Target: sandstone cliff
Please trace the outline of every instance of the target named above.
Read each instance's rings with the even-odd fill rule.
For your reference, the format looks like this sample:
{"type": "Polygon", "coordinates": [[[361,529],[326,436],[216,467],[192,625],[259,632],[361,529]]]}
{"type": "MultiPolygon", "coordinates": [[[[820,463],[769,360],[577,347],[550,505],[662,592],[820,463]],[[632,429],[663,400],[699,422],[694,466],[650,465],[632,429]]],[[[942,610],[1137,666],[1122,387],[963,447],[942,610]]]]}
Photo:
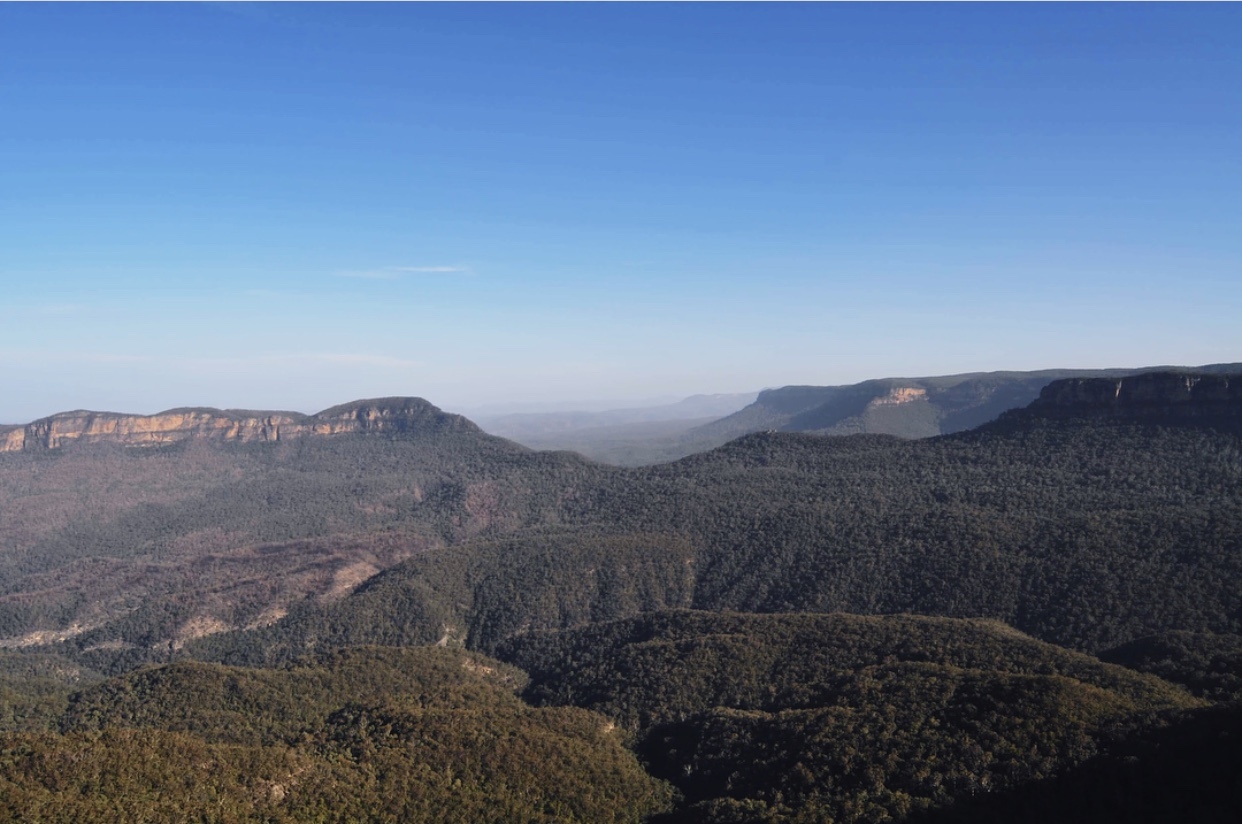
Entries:
{"type": "Polygon", "coordinates": [[[1242,375],[1204,374],[1185,372],[1154,372],[1118,378],[1081,378],[1055,381],[1044,388],[1037,399],[1025,409],[1012,412],[1013,418],[1030,416],[1055,419],[1104,419],[1163,424],[1190,423],[1236,427],[1242,424],[1242,375]]]}
{"type": "Polygon", "coordinates": [[[202,409],[175,409],[152,415],[135,415],[81,410],[56,414],[23,426],[0,427],[0,452],[58,449],[70,443],[110,442],[127,446],[159,446],[194,438],[239,442],[276,441],[292,438],[362,432],[391,432],[438,431],[446,429],[479,431],[466,418],[446,413],[424,400],[417,398],[386,398],[359,401],[334,407],[313,415],[285,412],[202,409]]]}
{"type": "Polygon", "coordinates": [[[888,378],[841,386],[790,386],[762,391],[754,403],[729,416],[693,429],[685,438],[711,447],[751,432],[767,430],[811,432],[828,435],[844,435],[861,432],[919,438],[970,430],[994,420],[1006,411],[1020,409],[1036,401],[1051,382],[1074,378],[1075,385],[1089,385],[1093,378],[1107,379],[1101,386],[1115,387],[1117,381],[1148,373],[1171,373],[1213,376],[1242,374],[1242,362],[1191,367],[1148,367],[1132,369],[1074,370],[1055,369],[1026,372],[996,372],[913,378],[888,378]]]}

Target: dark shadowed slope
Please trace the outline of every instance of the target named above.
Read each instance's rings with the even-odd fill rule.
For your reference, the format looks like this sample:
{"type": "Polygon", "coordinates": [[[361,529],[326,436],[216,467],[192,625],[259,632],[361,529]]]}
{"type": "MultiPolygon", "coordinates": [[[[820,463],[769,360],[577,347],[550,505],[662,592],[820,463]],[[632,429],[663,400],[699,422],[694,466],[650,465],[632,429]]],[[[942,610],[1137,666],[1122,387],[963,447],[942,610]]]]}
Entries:
{"type": "Polygon", "coordinates": [[[602,470],[571,454],[537,453],[482,432],[466,419],[446,414],[419,399],[394,399],[341,406],[314,417],[318,422],[335,421],[345,429],[264,440],[191,433],[167,445],[129,445],[128,435],[78,436],[54,447],[0,454],[0,635],[13,644],[78,636],[118,620],[130,622],[131,629],[98,638],[95,643],[123,642],[149,648],[230,627],[269,622],[306,596],[337,598],[377,571],[429,548],[556,521],[561,503],[602,470]]]}
{"type": "MultiPolygon", "coordinates": [[[[1026,406],[1052,381],[1069,378],[1120,377],[1151,371],[1169,371],[1171,367],[1153,367],[1141,369],[1076,370],[976,373],[941,377],[884,379],[843,386],[792,386],[762,391],[754,403],[734,414],[688,432],[685,440],[719,444],[748,433],[768,430],[810,432],[828,435],[864,433],[887,434],[913,438],[965,431],[995,419],[1005,411],[1026,406]]],[[[1218,364],[1175,371],[1214,374],[1242,372],[1242,364],[1218,364]]]]}
{"type": "Polygon", "coordinates": [[[349,597],[328,606],[308,602],[260,633],[216,638],[200,653],[235,661],[270,661],[309,647],[350,643],[424,643],[445,638],[488,652],[510,635],[533,630],[569,628],[673,606],[757,612],[913,613],[998,619],[1046,641],[1095,651],[1170,629],[1232,633],[1242,630],[1242,438],[1199,418],[1177,425],[1152,425],[1115,417],[1060,419],[1035,412],[968,433],[916,441],[874,436],[826,439],[802,434],[756,434],[668,466],[600,474],[560,502],[560,528],[517,531],[500,541],[473,542],[420,555],[392,568],[349,597]]]}
{"type": "Polygon", "coordinates": [[[1152,724],[1159,715],[1198,708],[1203,704],[1169,684],[1025,637],[998,623],[907,616],[779,615],[673,612],[561,633],[516,637],[500,654],[528,670],[533,678],[525,694],[538,704],[586,706],[609,716],[635,733],[637,749],[653,773],[676,784],[688,805],[668,820],[715,822],[737,820],[839,822],[882,821],[981,792],[1001,790],[1056,774],[1101,752],[1110,736],[1152,724]]]}

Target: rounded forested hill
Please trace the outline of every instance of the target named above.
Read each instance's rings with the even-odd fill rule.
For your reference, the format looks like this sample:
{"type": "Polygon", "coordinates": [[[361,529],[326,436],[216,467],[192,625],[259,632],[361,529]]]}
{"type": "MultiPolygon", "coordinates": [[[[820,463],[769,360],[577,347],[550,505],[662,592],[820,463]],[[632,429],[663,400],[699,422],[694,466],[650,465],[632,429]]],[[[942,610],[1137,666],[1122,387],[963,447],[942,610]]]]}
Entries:
{"type": "Polygon", "coordinates": [[[224,443],[190,440],[161,447],[124,447],[111,444],[75,444],[46,454],[0,454],[0,615],[0,640],[27,643],[74,637],[85,647],[122,646],[129,650],[164,649],[210,631],[265,623],[305,598],[336,597],[377,572],[424,550],[558,522],[564,501],[608,470],[569,453],[539,453],[482,433],[460,418],[461,423],[420,430],[310,437],[277,442],[224,443]]]}
{"type": "Polygon", "coordinates": [[[1037,420],[920,441],[874,436],[835,438],[775,433],[747,436],[718,450],[641,472],[641,481],[609,477],[579,517],[609,519],[642,531],[676,531],[697,541],[694,607],[754,611],[911,612],[963,617],[994,617],[1048,641],[1085,649],[1101,649],[1170,628],[1237,633],[1242,621],[1242,438],[1232,433],[1191,426],[1151,426],[1128,423],[1037,420]]]}
{"type": "Polygon", "coordinates": [[[496,654],[531,676],[523,695],[539,704],[573,704],[606,713],[630,729],[645,728],[720,705],[745,710],[775,711],[822,705],[841,686],[841,679],[873,667],[935,665],[961,670],[1068,678],[1116,694],[1145,707],[1169,709],[1202,705],[1185,691],[1161,680],[1038,640],[995,621],[940,618],[911,615],[866,616],[846,614],[759,614],[676,610],[589,626],[570,631],[534,633],[511,638],[496,654]]]}
{"type": "Polygon", "coordinates": [[[1131,423],[1035,420],[916,442],[876,436],[834,438],[774,433],[748,436],[717,450],[661,467],[604,473],[582,481],[556,505],[556,524],[425,552],[376,576],[340,602],[297,604],[282,621],[252,632],[217,635],[186,646],[193,654],[236,663],[273,663],[304,651],[348,644],[454,642],[489,653],[512,634],[573,627],[673,607],[760,612],[912,613],[998,620],[1048,642],[1095,651],[1166,631],[1238,633],[1242,622],[1242,438],[1208,428],[1136,425],[1131,423]]]}
{"type": "Polygon", "coordinates": [[[114,672],[235,630],[213,659],[264,664],[344,644],[454,642],[487,652],[513,633],[564,628],[671,607],[768,612],[914,613],[997,619],[1044,640],[1096,652],[1164,631],[1239,633],[1242,627],[1242,436],[1191,416],[1158,425],[1125,418],[1058,418],[1025,413],[968,433],[916,441],[881,436],[823,437],[786,433],[759,433],[672,464],[631,470],[602,467],[565,453],[536,453],[465,427],[223,446],[186,443],[154,450],[89,448],[2,460],[0,515],[13,519],[0,560],[0,633],[21,644],[67,636],[92,664],[114,672]]]}
{"type": "Polygon", "coordinates": [[[499,653],[532,675],[524,695],[536,704],[581,706],[606,714],[633,734],[636,749],[654,775],[669,780],[684,794],[685,806],[668,821],[862,822],[894,819],[980,793],[1003,790],[1050,777],[1107,751],[1113,741],[1206,705],[1176,686],[1026,636],[998,623],[912,616],[766,615],[677,611],[557,633],[543,633],[512,639],[499,653]]]}
{"type": "Polygon", "coordinates": [[[504,663],[455,650],[366,648],[340,651],[275,670],[238,669],[190,662],[141,670],[82,691],[62,719],[60,733],[0,733],[0,818],[49,822],[110,821],[314,822],[503,821],[636,823],[672,804],[671,788],[646,774],[607,718],[578,708],[531,708],[514,694],[523,676],[504,663]]]}

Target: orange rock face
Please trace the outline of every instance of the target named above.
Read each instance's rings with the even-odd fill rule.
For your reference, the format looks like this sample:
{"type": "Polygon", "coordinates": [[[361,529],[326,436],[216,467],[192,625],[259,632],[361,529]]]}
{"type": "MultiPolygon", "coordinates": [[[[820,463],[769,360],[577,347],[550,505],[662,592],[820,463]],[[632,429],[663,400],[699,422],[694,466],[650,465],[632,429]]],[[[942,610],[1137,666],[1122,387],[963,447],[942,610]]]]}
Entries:
{"type": "Polygon", "coordinates": [[[868,406],[898,405],[924,399],[928,395],[924,388],[908,387],[892,388],[887,395],[876,398],[870,402],[868,406]]]}
{"type": "Polygon", "coordinates": [[[60,413],[24,426],[0,428],[0,452],[59,448],[71,442],[110,442],[128,446],[154,446],[170,444],[194,437],[241,442],[270,441],[307,436],[335,435],[345,433],[405,430],[421,423],[441,425],[457,416],[447,415],[421,399],[404,398],[360,402],[331,409],[317,415],[282,412],[244,413],[211,409],[172,410],[148,416],[84,411],[60,413]]]}

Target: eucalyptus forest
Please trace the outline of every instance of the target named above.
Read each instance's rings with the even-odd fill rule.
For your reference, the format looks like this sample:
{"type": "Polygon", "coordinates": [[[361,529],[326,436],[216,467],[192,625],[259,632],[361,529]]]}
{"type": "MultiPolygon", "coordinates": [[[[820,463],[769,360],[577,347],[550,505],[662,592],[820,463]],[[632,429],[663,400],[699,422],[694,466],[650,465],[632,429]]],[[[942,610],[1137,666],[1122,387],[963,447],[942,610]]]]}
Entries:
{"type": "Polygon", "coordinates": [[[68,419],[31,424],[20,448],[0,453],[0,819],[33,822],[1235,822],[1242,815],[1242,368],[1059,378],[1026,376],[1021,403],[1004,404],[1008,376],[990,378],[969,391],[989,416],[971,429],[927,422],[986,416],[930,404],[943,384],[927,382],[925,394],[825,395],[842,416],[821,427],[829,406],[788,411],[777,421],[773,396],[718,429],[755,424],[727,443],[668,462],[635,466],[601,464],[569,451],[538,451],[487,433],[419,398],[359,402],[287,420],[283,436],[222,437],[269,413],[177,411],[203,430],[152,443],[104,431],[97,418],[55,442],[48,433],[67,431],[68,419]]]}

